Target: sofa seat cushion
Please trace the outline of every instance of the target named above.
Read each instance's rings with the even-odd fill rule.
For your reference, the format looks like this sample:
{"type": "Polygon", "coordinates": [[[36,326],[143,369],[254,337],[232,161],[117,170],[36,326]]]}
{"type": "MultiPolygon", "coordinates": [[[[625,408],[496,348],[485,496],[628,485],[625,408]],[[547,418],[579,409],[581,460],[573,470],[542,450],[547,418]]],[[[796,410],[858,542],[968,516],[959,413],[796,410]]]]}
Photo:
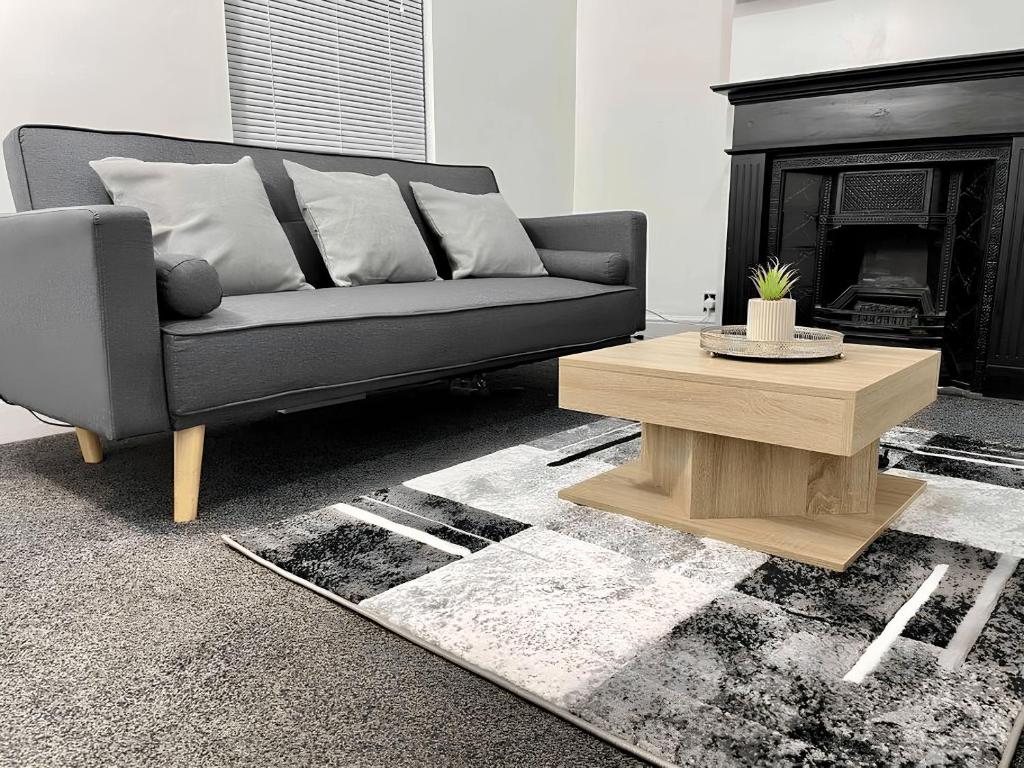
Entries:
{"type": "Polygon", "coordinates": [[[216,419],[228,411],[264,411],[318,403],[386,385],[391,378],[397,387],[407,380],[444,377],[449,370],[476,364],[496,363],[537,352],[567,348],[628,336],[634,331],[639,295],[631,286],[610,286],[556,277],[527,277],[389,284],[227,297],[218,309],[201,318],[163,321],[162,326],[168,405],[178,426],[216,419]]]}

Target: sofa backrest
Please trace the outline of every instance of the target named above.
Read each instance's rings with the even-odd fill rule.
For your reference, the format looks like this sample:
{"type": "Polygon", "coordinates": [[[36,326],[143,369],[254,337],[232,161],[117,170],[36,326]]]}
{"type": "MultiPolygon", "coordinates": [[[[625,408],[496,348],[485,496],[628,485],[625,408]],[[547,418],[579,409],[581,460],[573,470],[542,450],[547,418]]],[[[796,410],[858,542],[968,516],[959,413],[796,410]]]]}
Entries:
{"type": "Polygon", "coordinates": [[[319,170],[391,175],[398,184],[414,220],[420,230],[442,277],[451,277],[450,267],[437,239],[422,218],[412,196],[409,181],[423,181],[452,190],[477,194],[497,191],[495,177],[488,167],[441,165],[386,158],[290,150],[126,132],[111,132],[62,126],[28,125],[14,129],[4,141],[4,155],[14,200],[18,210],[111,203],[97,174],[89,166],[88,161],[113,156],[130,157],[143,160],[194,163],[231,163],[246,155],[251,156],[264,182],[270,202],[292,244],[307,281],[320,288],[333,284],[297,207],[292,184],[283,167],[283,157],[319,170]]]}

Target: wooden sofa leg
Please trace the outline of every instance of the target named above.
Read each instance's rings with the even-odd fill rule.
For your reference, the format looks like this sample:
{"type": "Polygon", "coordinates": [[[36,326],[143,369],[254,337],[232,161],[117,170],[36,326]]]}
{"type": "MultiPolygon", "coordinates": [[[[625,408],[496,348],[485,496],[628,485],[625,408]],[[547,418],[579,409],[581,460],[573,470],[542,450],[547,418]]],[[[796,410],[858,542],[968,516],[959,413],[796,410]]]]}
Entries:
{"type": "Polygon", "coordinates": [[[205,431],[205,425],[201,425],[174,432],[174,522],[179,523],[193,521],[197,517],[201,470],[205,431]]]}
{"type": "Polygon", "coordinates": [[[103,449],[99,435],[87,429],[76,427],[75,429],[76,435],[84,461],[88,464],[97,464],[103,462],[103,449]]]}

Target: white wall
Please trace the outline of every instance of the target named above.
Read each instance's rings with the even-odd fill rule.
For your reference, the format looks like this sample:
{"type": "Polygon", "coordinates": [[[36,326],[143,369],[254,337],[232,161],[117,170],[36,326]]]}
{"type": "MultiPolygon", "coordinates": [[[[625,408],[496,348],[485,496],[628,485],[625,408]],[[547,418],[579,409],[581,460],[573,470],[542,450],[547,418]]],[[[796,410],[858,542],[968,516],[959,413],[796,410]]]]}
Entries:
{"type": "MultiPolygon", "coordinates": [[[[3,0],[0,4],[0,136],[22,123],[37,122],[147,131],[203,138],[231,140],[231,127],[222,0],[3,0]]],[[[36,422],[29,414],[0,404],[0,443],[55,431],[36,422]]],[[[0,168],[0,212],[13,210],[5,169],[0,168]]]]}
{"type": "Polygon", "coordinates": [[[431,31],[435,162],[483,164],[493,168],[503,194],[520,216],[548,215],[571,212],[573,204],[576,0],[432,0],[431,31]]]}
{"type": "Polygon", "coordinates": [[[1021,48],[1024,44],[1024,1],[1010,0],[738,0],[734,16],[730,80],[739,81],[902,61],[1021,48]]]}
{"type": "Polygon", "coordinates": [[[731,0],[684,2],[677,0],[587,0],[579,3],[577,77],[575,208],[579,211],[627,208],[647,212],[649,227],[648,306],[662,314],[693,317],[701,313],[703,290],[720,290],[723,270],[729,161],[723,150],[730,134],[728,101],[710,92],[708,85],[728,80],[731,0]]]}

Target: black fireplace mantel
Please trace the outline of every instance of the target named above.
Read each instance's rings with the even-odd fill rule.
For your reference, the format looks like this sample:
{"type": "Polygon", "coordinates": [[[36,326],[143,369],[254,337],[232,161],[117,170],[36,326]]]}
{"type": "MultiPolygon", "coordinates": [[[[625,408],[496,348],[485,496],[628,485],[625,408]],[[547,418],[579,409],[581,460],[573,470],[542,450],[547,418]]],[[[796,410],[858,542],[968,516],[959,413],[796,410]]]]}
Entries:
{"type": "Polygon", "coordinates": [[[715,86],[711,90],[727,95],[735,110],[731,153],[816,146],[1008,135],[1024,133],[1024,50],[903,63],[715,86]]]}
{"type": "Polygon", "coordinates": [[[1024,49],[885,64],[775,78],[730,83],[711,86],[713,92],[726,94],[733,105],[861,91],[891,87],[902,87],[1024,75],[1024,49]]]}
{"type": "Polygon", "coordinates": [[[988,276],[992,289],[990,322],[977,330],[988,358],[977,388],[987,393],[1024,398],[1024,50],[925,60],[712,86],[713,91],[727,96],[734,108],[732,145],[726,150],[732,157],[723,313],[723,323],[743,322],[746,300],[750,295],[748,269],[766,257],[769,196],[773,169],[780,163],[817,154],[830,162],[845,155],[890,152],[897,158],[928,150],[1004,147],[1009,155],[1005,189],[993,204],[1002,215],[998,259],[988,276]]]}

